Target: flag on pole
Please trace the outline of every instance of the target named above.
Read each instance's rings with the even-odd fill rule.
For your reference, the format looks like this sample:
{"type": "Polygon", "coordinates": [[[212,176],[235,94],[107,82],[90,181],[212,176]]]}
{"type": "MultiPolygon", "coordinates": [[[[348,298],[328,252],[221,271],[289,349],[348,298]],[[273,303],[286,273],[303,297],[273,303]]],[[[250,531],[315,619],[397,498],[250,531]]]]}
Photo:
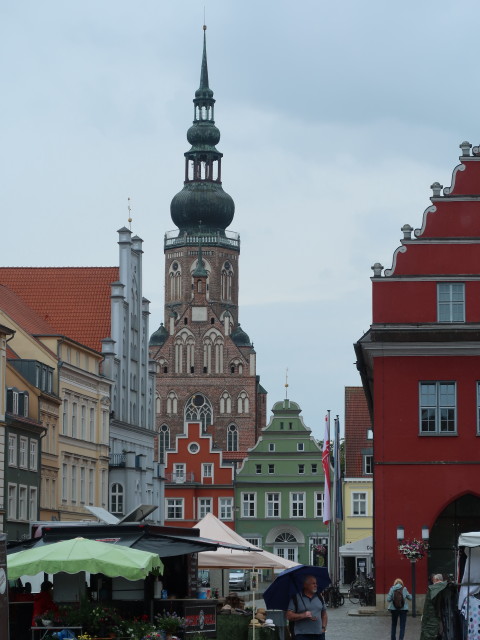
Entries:
{"type": "Polygon", "coordinates": [[[331,519],[330,481],[330,413],[325,418],[325,429],[322,456],[322,464],[325,478],[323,504],[323,520],[324,524],[328,524],[331,519]]]}
{"type": "Polygon", "coordinates": [[[334,453],[334,467],[335,497],[335,521],[340,523],[343,519],[343,506],[342,491],[341,472],[340,449],[340,427],[338,415],[335,420],[335,430],[334,453]]]}

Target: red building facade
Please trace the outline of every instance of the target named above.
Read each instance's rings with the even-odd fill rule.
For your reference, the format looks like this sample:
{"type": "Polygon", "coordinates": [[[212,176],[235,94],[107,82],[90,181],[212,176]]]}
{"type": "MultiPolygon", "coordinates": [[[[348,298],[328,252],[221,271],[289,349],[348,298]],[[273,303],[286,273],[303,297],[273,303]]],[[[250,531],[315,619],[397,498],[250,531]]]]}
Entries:
{"type": "Polygon", "coordinates": [[[416,562],[417,593],[425,593],[429,572],[456,574],[458,536],[461,532],[480,529],[480,421],[480,148],[462,142],[460,163],[454,170],[450,188],[434,182],[432,204],[425,210],[420,230],[404,224],[401,245],[394,253],[392,269],[385,269],[378,263],[373,266],[373,321],[369,331],[356,343],[357,362],[371,414],[374,431],[374,541],[377,598],[387,593],[395,577],[402,577],[410,588],[410,563],[398,554],[397,531],[403,527],[405,538],[422,538],[422,528],[429,528],[430,556],[416,562]]]}
{"type": "Polygon", "coordinates": [[[223,452],[214,446],[212,436],[204,433],[200,422],[186,424],[184,433],[175,438],[175,447],[166,453],[165,517],[165,525],[191,527],[208,513],[210,512],[233,529],[234,525],[234,492],[233,487],[234,469],[232,465],[223,462],[223,452]]]}

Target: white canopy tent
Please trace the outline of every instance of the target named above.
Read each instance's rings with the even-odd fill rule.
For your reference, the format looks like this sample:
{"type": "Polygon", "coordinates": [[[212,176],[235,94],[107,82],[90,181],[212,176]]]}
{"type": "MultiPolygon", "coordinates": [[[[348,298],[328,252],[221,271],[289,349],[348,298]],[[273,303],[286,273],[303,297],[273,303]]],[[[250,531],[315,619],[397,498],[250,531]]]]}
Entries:
{"type": "Polygon", "coordinates": [[[215,551],[206,551],[198,553],[198,568],[203,569],[241,568],[250,569],[271,569],[284,570],[298,565],[298,563],[287,560],[267,551],[263,551],[251,544],[212,514],[209,513],[193,527],[199,529],[201,537],[207,537],[211,540],[250,547],[253,551],[243,551],[232,549],[220,548],[215,551]]]}
{"type": "Polygon", "coordinates": [[[468,595],[476,593],[480,590],[480,532],[470,532],[459,535],[458,547],[466,547],[466,560],[463,575],[461,578],[458,605],[460,609],[468,595]]]}

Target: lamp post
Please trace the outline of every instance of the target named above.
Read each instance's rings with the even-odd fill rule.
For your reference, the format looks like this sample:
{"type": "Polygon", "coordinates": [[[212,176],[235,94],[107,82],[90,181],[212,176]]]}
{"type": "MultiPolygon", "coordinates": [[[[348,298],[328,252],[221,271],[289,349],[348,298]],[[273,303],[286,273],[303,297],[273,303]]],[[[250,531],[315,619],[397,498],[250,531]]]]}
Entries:
{"type": "MultiPolygon", "coordinates": [[[[418,558],[410,558],[411,566],[411,574],[412,596],[412,617],[416,617],[416,562],[418,558]]],[[[397,540],[399,543],[405,538],[404,531],[404,527],[400,525],[397,528],[397,540]]],[[[421,530],[422,541],[428,541],[429,537],[429,530],[428,526],[424,525],[421,530]]]]}

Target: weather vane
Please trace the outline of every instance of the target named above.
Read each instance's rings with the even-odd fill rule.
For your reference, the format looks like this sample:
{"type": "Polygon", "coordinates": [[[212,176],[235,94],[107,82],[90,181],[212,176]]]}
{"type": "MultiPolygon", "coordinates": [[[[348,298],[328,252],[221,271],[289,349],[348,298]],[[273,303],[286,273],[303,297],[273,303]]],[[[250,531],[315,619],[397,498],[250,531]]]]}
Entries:
{"type": "Polygon", "coordinates": [[[130,229],[131,232],[131,225],[132,221],[131,212],[131,200],[129,196],[128,198],[128,212],[129,214],[128,221],[130,229]]]}

